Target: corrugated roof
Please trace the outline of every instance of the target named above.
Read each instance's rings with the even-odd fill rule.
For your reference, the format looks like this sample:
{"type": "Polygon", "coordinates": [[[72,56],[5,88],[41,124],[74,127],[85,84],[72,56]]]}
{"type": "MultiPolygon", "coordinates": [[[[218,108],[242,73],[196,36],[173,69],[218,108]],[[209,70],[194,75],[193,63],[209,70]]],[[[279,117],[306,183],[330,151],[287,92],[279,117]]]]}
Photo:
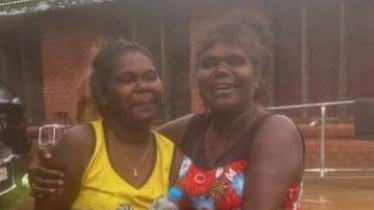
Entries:
{"type": "Polygon", "coordinates": [[[0,2],[0,7],[4,6],[13,5],[26,3],[38,1],[42,1],[40,0],[3,0],[1,1],[0,2]]]}
{"type": "Polygon", "coordinates": [[[30,13],[35,12],[39,12],[48,10],[53,9],[61,9],[69,7],[94,3],[98,3],[112,1],[116,1],[114,0],[0,0],[0,16],[10,16],[14,15],[30,13]]]}

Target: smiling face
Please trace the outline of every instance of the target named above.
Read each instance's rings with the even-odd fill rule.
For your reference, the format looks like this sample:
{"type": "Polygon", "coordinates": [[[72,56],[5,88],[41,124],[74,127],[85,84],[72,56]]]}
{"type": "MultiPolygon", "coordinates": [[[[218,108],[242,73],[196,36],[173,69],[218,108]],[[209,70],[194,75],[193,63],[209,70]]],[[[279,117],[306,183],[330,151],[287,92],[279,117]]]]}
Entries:
{"type": "Polygon", "coordinates": [[[223,112],[242,111],[249,107],[253,101],[254,89],[258,84],[258,80],[250,61],[242,49],[236,45],[221,43],[217,43],[205,51],[201,56],[198,63],[197,77],[200,94],[205,104],[214,112],[223,112]]]}
{"type": "Polygon", "coordinates": [[[139,52],[134,52],[122,53],[117,60],[117,64],[115,66],[109,79],[107,92],[108,104],[107,103],[108,112],[112,117],[119,118],[128,122],[134,125],[146,125],[152,122],[155,118],[158,112],[161,102],[162,86],[156,69],[149,57],[139,52]]]}

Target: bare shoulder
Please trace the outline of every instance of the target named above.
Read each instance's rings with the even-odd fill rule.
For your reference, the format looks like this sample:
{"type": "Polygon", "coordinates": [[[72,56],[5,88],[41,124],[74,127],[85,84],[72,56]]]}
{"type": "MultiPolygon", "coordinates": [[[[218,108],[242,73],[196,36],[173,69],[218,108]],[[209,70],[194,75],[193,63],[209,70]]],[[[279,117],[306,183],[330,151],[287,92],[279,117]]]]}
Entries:
{"type": "Polygon", "coordinates": [[[184,133],[187,126],[194,114],[190,114],[173,120],[157,128],[157,132],[165,136],[175,143],[176,145],[180,145],[181,144],[184,133]]]}
{"type": "Polygon", "coordinates": [[[70,209],[71,206],[79,191],[80,181],[86,165],[89,161],[94,144],[94,135],[90,125],[86,124],[82,124],[71,128],[67,131],[62,139],[58,143],[52,151],[52,158],[41,163],[48,168],[60,170],[64,175],[63,180],[64,184],[61,188],[57,189],[57,193],[41,198],[36,198],[35,202],[34,209],[70,209]]]}
{"type": "Polygon", "coordinates": [[[300,183],[303,172],[303,164],[304,152],[302,138],[296,126],[290,118],[282,115],[271,115],[263,121],[253,140],[249,153],[248,166],[245,173],[246,180],[251,180],[245,183],[243,195],[243,209],[281,209],[280,205],[286,196],[291,184],[300,183]]]}
{"type": "Polygon", "coordinates": [[[266,136],[271,138],[280,139],[286,138],[287,139],[301,140],[301,136],[296,124],[288,117],[284,115],[276,114],[268,117],[263,124],[259,130],[257,136],[266,136]]]}
{"type": "Polygon", "coordinates": [[[75,126],[67,130],[65,134],[63,139],[61,139],[52,152],[52,158],[51,163],[54,168],[62,170],[66,173],[78,178],[83,171],[91,156],[92,155],[95,143],[94,142],[95,135],[92,128],[89,124],[80,124],[82,125],[75,126]]]}
{"type": "Polygon", "coordinates": [[[287,166],[294,166],[298,171],[303,164],[304,145],[302,136],[298,129],[296,124],[289,118],[283,115],[276,114],[271,116],[267,118],[258,131],[252,145],[250,153],[251,155],[252,161],[262,160],[266,160],[271,162],[275,162],[279,165],[289,164],[287,166]],[[283,164],[279,164],[280,161],[283,164]]]}
{"type": "Polygon", "coordinates": [[[84,150],[90,147],[94,142],[94,138],[95,136],[94,131],[91,125],[89,124],[81,124],[68,129],[63,139],[60,143],[61,146],[72,146],[75,148],[79,147],[78,148],[79,150],[83,149],[84,150]]]}
{"type": "Polygon", "coordinates": [[[82,125],[75,126],[67,130],[63,138],[59,141],[54,150],[55,153],[68,153],[78,151],[82,151],[82,152],[90,148],[94,141],[94,134],[92,129],[90,125],[88,124],[80,124],[82,125]]]}

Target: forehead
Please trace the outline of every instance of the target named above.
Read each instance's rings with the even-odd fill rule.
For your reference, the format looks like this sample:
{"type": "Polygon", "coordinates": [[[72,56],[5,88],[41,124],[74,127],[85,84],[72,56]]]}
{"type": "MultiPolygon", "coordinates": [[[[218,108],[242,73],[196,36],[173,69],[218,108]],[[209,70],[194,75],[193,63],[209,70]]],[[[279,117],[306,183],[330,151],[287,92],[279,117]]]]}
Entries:
{"type": "Polygon", "coordinates": [[[206,55],[213,56],[222,56],[236,54],[245,56],[245,53],[243,49],[239,46],[235,44],[223,43],[216,43],[210,47],[203,53],[201,57],[208,56],[206,55]]]}
{"type": "Polygon", "coordinates": [[[117,62],[117,67],[119,67],[115,69],[125,70],[129,71],[141,69],[152,69],[155,67],[154,66],[150,58],[142,53],[138,52],[128,52],[126,53],[122,53],[119,57],[118,61],[117,62]]]}

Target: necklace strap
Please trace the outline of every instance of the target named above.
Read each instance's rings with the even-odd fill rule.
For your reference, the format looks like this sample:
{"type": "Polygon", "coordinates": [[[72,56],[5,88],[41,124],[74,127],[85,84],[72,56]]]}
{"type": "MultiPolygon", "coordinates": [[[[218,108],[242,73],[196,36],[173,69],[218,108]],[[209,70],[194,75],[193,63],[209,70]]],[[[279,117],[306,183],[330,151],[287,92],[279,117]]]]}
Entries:
{"type": "Polygon", "coordinates": [[[128,165],[131,167],[132,171],[134,176],[137,177],[138,175],[137,169],[138,169],[140,165],[144,162],[145,159],[148,155],[151,149],[152,144],[153,140],[152,138],[149,142],[148,146],[146,150],[141,158],[135,165],[131,163],[130,159],[125,155],[127,154],[123,154],[123,156],[128,165]]]}

